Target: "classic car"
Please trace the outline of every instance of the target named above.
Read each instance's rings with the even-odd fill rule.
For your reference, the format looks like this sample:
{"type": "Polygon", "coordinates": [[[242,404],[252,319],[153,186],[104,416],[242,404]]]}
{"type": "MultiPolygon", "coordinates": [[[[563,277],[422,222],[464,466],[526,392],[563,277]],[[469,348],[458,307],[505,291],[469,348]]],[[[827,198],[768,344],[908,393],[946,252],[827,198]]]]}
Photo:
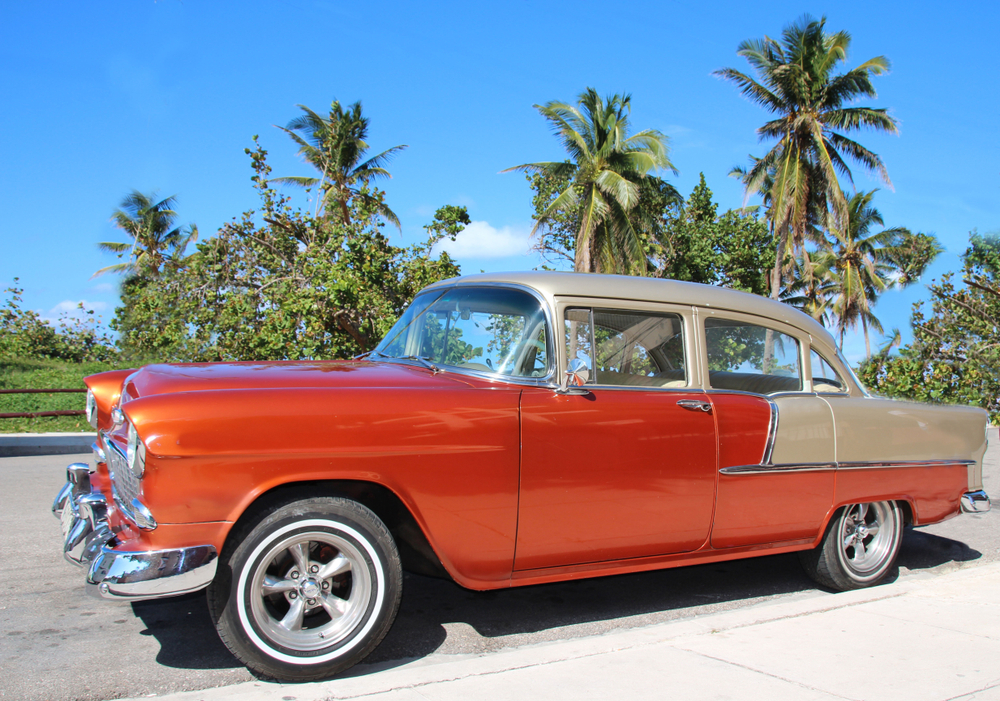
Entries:
{"type": "Polygon", "coordinates": [[[261,675],[289,681],[324,678],[355,664],[377,646],[393,622],[401,598],[402,568],[450,578],[465,588],[486,590],[797,551],[808,573],[823,586],[839,591],[871,586],[892,575],[905,524],[920,526],[991,507],[981,483],[988,415],[979,408],[925,405],[870,397],[828,333],[817,321],[782,303],[718,287],[632,277],[529,272],[467,276],[433,284],[420,292],[375,350],[353,361],[312,361],[164,364],[88,377],[87,414],[99,432],[92,464],[74,463],[52,509],[63,525],[65,558],[86,568],[88,590],[112,600],[154,599],[207,589],[208,606],[221,638],[237,658],[261,675]]]}

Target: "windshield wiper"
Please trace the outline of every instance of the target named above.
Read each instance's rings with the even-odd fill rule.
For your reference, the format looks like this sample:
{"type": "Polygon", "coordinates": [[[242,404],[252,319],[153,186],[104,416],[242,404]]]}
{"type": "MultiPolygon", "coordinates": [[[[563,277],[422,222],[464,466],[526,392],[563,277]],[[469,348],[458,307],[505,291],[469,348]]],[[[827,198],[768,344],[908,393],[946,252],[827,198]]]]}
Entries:
{"type": "Polygon", "coordinates": [[[436,374],[442,372],[443,372],[438,366],[433,363],[425,356],[407,355],[405,356],[395,356],[399,359],[412,360],[419,362],[436,374]]]}

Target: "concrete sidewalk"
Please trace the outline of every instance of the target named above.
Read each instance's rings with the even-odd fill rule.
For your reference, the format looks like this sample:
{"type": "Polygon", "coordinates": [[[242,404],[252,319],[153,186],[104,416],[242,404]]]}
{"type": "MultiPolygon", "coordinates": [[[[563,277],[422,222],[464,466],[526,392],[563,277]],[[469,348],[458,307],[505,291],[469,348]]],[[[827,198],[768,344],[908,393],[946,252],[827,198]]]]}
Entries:
{"type": "Polygon", "coordinates": [[[814,699],[937,701],[964,699],[1000,699],[1000,563],[906,576],[906,580],[871,589],[766,605],[587,638],[532,645],[480,656],[435,655],[387,669],[361,665],[345,678],[294,686],[260,682],[159,697],[171,701],[310,701],[360,698],[391,701],[494,699],[681,699],[685,701],[716,699],[808,701],[814,699]]]}
{"type": "Polygon", "coordinates": [[[90,453],[92,444],[97,438],[96,432],[70,433],[57,433],[0,433],[0,457],[90,453]]]}

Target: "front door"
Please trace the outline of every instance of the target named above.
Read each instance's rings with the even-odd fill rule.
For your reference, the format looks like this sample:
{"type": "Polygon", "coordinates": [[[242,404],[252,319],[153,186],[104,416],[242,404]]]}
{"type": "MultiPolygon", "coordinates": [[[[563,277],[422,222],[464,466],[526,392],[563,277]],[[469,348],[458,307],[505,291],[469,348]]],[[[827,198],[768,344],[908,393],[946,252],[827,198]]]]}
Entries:
{"type": "Polygon", "coordinates": [[[528,570],[692,551],[704,545],[710,532],[717,474],[715,422],[708,395],[691,387],[686,332],[691,320],[679,313],[610,309],[569,308],[565,310],[565,338],[567,357],[583,359],[587,369],[579,378],[587,394],[560,394],[548,388],[526,388],[522,395],[522,457],[515,570],[528,570]]]}

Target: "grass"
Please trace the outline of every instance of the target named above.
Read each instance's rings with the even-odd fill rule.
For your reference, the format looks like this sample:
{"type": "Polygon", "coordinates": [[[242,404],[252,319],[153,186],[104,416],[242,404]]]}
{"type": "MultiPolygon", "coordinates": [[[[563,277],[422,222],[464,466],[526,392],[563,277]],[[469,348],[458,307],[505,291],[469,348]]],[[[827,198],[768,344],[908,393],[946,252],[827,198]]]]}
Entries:
{"type": "MultiPolygon", "coordinates": [[[[0,358],[0,389],[85,388],[83,377],[100,372],[116,369],[116,365],[104,362],[77,363],[51,360],[29,360],[0,358]]],[[[0,394],[0,413],[9,413],[84,409],[85,393],[58,393],[54,394],[0,394]]],[[[0,419],[0,433],[43,432],[80,432],[93,430],[87,422],[85,416],[78,416],[0,419]]]]}

